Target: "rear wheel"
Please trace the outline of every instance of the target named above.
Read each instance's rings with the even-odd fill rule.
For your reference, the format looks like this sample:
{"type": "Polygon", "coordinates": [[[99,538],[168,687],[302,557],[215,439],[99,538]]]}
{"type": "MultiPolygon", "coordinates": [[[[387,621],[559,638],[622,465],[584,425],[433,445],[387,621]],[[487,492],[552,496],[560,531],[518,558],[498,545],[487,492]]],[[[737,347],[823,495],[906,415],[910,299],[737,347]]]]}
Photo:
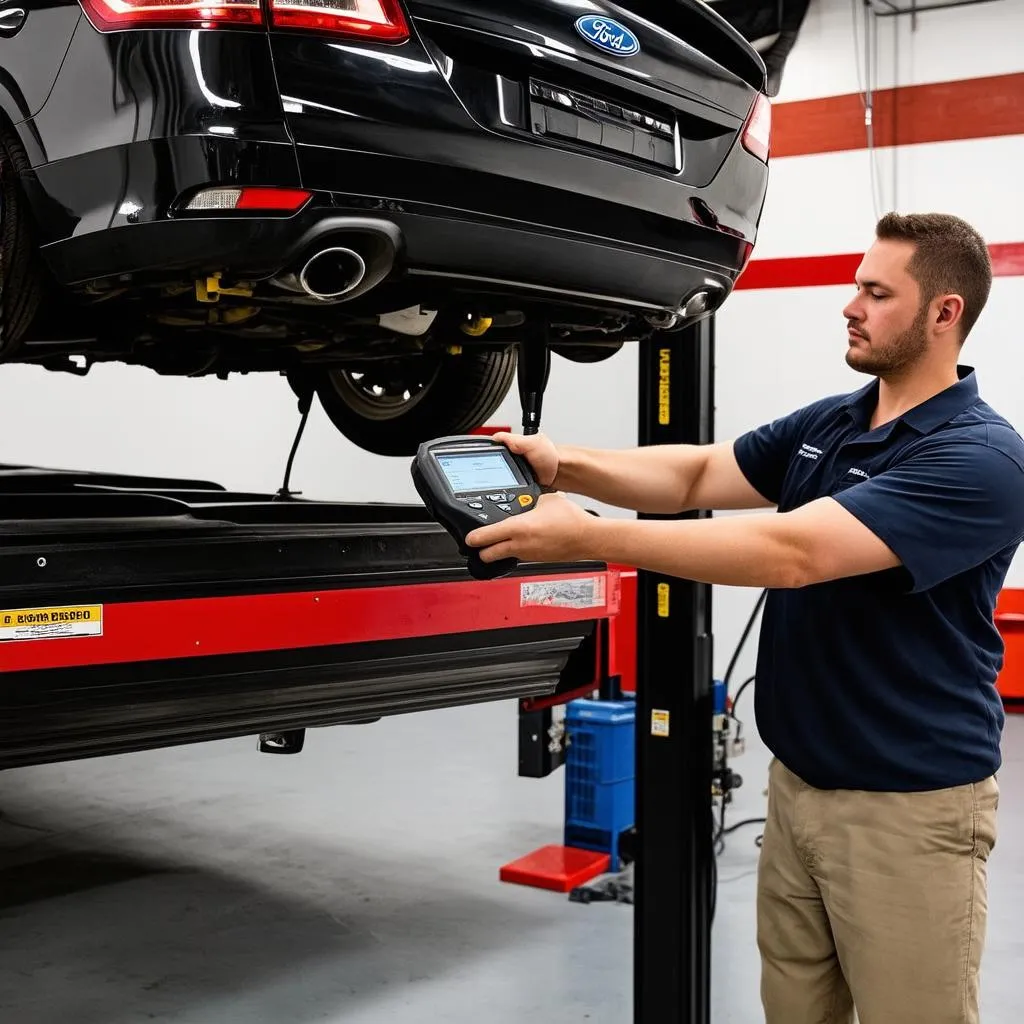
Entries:
{"type": "Polygon", "coordinates": [[[317,379],[317,393],[326,414],[340,432],[358,446],[373,453],[388,456],[412,456],[423,441],[446,435],[467,433],[484,424],[503,402],[516,376],[516,348],[499,350],[467,348],[457,355],[415,356],[378,364],[359,372],[335,369],[323,371],[317,379]]]}

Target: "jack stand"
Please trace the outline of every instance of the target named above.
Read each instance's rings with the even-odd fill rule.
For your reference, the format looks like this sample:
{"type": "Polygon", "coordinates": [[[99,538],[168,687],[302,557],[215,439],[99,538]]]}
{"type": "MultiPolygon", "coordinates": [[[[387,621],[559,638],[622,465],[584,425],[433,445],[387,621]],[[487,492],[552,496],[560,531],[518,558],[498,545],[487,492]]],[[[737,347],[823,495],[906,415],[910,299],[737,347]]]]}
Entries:
{"type": "Polygon", "coordinates": [[[522,424],[524,435],[539,434],[544,394],[549,380],[551,360],[551,353],[546,326],[521,343],[519,347],[518,366],[518,384],[523,416],[522,424]]]}

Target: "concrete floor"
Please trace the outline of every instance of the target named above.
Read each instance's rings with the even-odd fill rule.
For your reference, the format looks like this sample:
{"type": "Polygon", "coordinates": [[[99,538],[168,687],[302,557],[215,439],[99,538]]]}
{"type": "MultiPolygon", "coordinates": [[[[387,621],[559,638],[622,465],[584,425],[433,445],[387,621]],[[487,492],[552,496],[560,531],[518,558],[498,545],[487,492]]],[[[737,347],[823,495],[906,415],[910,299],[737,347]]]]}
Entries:
{"type": "MultiPolygon", "coordinates": [[[[7,1024],[128,1024],[145,1020],[189,1024],[302,1024],[321,1022],[412,1024],[523,1021],[623,1024],[631,1019],[631,910],[625,906],[569,904],[564,897],[499,883],[499,865],[560,837],[562,780],[526,781],[515,777],[515,707],[503,704],[396,719],[373,726],[312,733],[304,754],[293,759],[258,756],[251,740],[0,773],[0,1022],[7,1024]]],[[[1018,1024],[1024,902],[1024,719],[1008,722],[1000,842],[991,870],[991,928],[984,975],[986,1024],[1018,1024]]],[[[734,833],[720,861],[721,884],[714,936],[714,1024],[759,1021],[753,913],[756,828],[734,833]]],[[[735,766],[747,780],[729,819],[763,813],[764,750],[756,745],[735,766]]]]}

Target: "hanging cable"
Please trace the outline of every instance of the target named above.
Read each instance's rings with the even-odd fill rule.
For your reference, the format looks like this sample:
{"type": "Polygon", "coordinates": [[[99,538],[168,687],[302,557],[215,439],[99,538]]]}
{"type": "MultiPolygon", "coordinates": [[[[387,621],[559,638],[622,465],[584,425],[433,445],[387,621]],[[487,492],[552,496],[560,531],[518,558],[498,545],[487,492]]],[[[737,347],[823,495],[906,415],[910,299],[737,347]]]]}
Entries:
{"type": "Polygon", "coordinates": [[[298,405],[301,416],[299,424],[287,461],[282,485],[276,495],[274,500],[287,500],[301,492],[293,492],[289,489],[290,481],[297,452],[307,424],[312,406],[314,390],[310,389],[299,396],[298,405]]]}
{"type": "MultiPolygon", "coordinates": [[[[725,687],[727,704],[730,683],[740,657],[767,598],[768,590],[763,588],[747,621],[728,665],[723,682],[725,687]]],[[[733,829],[725,827],[727,784],[723,781],[717,819],[712,809],[712,839],[715,857],[721,855],[725,848],[724,837],[733,829]]],[[[751,676],[741,686],[731,703],[732,707],[727,712],[737,727],[737,739],[742,738],[742,723],[735,715],[735,706],[745,689],[753,682],[755,677],[751,676]]]]}
{"type": "Polygon", "coordinates": [[[741,653],[748,639],[758,615],[762,608],[767,596],[766,588],[761,593],[750,616],[730,661],[723,680],[727,693],[732,676],[741,653]]]}
{"type": "Polygon", "coordinates": [[[851,0],[851,11],[858,90],[864,111],[864,118],[873,210],[877,220],[882,216],[882,191],[875,132],[875,94],[877,90],[877,20],[869,0],[851,0]],[[863,18],[864,51],[862,65],[859,23],[861,13],[863,18]]]}

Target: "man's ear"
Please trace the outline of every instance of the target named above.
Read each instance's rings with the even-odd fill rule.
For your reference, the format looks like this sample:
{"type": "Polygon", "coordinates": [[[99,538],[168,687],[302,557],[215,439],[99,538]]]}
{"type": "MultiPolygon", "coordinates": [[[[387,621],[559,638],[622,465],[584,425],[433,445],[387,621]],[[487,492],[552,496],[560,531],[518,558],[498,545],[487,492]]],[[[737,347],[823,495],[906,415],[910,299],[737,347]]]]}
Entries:
{"type": "Polygon", "coordinates": [[[955,293],[942,296],[935,301],[933,322],[936,330],[942,334],[958,328],[962,320],[965,306],[965,302],[961,296],[955,293]]]}

